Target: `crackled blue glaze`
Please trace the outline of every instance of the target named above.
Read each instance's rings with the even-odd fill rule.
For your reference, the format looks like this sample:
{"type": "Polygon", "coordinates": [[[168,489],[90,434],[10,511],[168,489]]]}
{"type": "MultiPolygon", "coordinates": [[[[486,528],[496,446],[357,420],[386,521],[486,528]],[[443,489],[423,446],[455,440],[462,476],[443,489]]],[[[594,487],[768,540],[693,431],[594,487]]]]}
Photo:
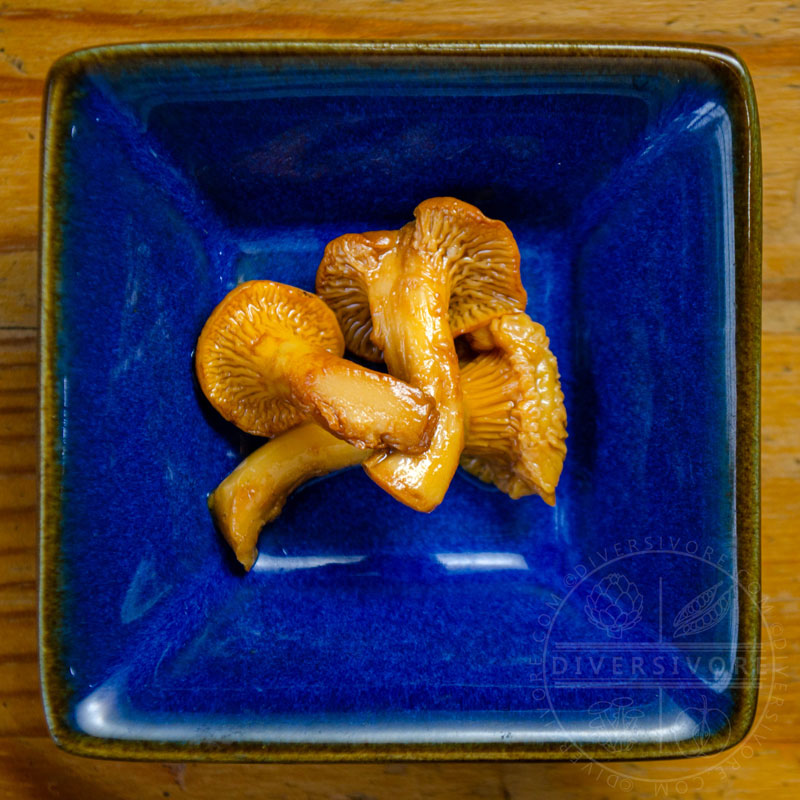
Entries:
{"type": "Polygon", "coordinates": [[[59,146],[62,171],[57,215],[59,330],[56,384],[61,402],[63,478],[61,541],[65,680],[71,691],[69,726],[98,737],[182,741],[206,740],[419,742],[554,741],[697,741],[730,718],[737,637],[734,508],[733,208],[731,126],[721,87],[698,67],[612,73],[577,66],[554,76],[532,74],[512,60],[461,67],[390,62],[199,59],[99,63],[75,82],[59,146]],[[384,495],[360,470],[338,474],[299,490],[259,542],[261,557],[250,575],[242,574],[215,531],[205,497],[256,443],[222,422],[203,400],[193,376],[193,348],[206,317],[228,290],[244,279],[267,278],[311,289],[325,243],[343,232],[400,227],[420,200],[452,194],[507,222],[519,242],[531,316],[545,325],[558,358],[569,421],[569,450],[555,510],[533,497],[514,501],[459,472],[441,506],[429,516],[413,512],[384,495]]]}

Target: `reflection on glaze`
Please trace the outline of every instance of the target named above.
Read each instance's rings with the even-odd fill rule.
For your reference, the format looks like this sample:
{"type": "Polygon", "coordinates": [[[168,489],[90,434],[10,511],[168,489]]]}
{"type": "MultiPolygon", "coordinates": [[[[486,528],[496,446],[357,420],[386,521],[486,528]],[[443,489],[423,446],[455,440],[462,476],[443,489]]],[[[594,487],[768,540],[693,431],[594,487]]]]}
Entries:
{"type": "Polygon", "coordinates": [[[284,572],[317,568],[337,564],[355,564],[361,562],[367,557],[363,555],[353,556],[340,555],[324,556],[284,556],[276,557],[261,553],[253,565],[253,572],[284,572]]]}
{"type": "Polygon", "coordinates": [[[501,553],[481,552],[473,553],[466,552],[462,553],[439,553],[434,556],[435,560],[444,566],[449,571],[463,571],[467,572],[493,570],[529,570],[529,566],[523,555],[515,553],[501,553]]]}
{"type": "Polygon", "coordinates": [[[165,595],[170,591],[172,585],[164,579],[163,570],[158,569],[155,561],[150,558],[144,558],[138,566],[125,596],[120,613],[121,621],[126,624],[132,622],[145,614],[149,610],[165,595]]]}
{"type": "Polygon", "coordinates": [[[175,721],[161,713],[132,708],[128,698],[127,676],[124,671],[77,703],[75,715],[78,730],[93,736],[126,740],[185,741],[196,742],[205,739],[211,724],[219,740],[314,743],[363,743],[365,726],[369,728],[369,741],[375,743],[472,743],[557,742],[565,740],[587,743],[679,742],[689,740],[700,732],[700,724],[669,700],[659,706],[642,708],[632,724],[624,724],[627,719],[635,719],[631,713],[625,718],[558,712],[546,715],[536,712],[521,712],[512,716],[496,711],[483,711],[479,718],[448,712],[430,712],[408,715],[395,712],[372,714],[349,713],[265,714],[258,720],[244,724],[218,714],[208,714],[198,710],[180,715],[180,721],[175,721]]]}

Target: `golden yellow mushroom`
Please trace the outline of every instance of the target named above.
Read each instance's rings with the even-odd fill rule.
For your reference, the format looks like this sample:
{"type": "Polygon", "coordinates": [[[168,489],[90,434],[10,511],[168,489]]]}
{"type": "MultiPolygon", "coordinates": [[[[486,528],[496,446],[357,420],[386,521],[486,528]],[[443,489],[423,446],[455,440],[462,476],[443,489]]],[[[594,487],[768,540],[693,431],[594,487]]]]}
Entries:
{"type": "Polygon", "coordinates": [[[458,364],[452,336],[474,330],[500,314],[523,309],[527,298],[519,276],[519,252],[511,233],[504,223],[486,218],[477,208],[454,198],[432,198],[415,208],[415,221],[399,230],[345,235],[328,244],[317,274],[317,291],[336,314],[350,349],[363,357],[385,361],[391,374],[423,390],[434,399],[440,416],[428,450],[418,455],[382,451],[374,454],[363,463],[367,474],[393,497],[418,511],[432,511],[442,500],[457,467],[465,439],[458,364]]]}
{"type": "Polygon", "coordinates": [[[276,437],[251,454],[222,482],[209,499],[209,506],[224,537],[233,550],[237,559],[249,571],[257,556],[257,541],[261,529],[278,516],[291,492],[312,478],[361,463],[372,451],[353,447],[315,424],[307,422],[276,437]]]}
{"type": "MultiPolygon", "coordinates": [[[[544,328],[521,313],[494,320],[477,338],[477,344],[492,348],[471,356],[461,364],[464,398],[466,438],[461,465],[478,477],[493,484],[514,498],[537,493],[552,506],[565,452],[566,420],[555,357],[550,353],[544,328]]],[[[372,453],[349,446],[314,425],[303,425],[273,439],[250,455],[219,486],[209,502],[221,532],[247,570],[254,561],[260,528],[277,517],[291,491],[311,478],[363,463],[372,453]]]]}
{"type": "Polygon", "coordinates": [[[391,376],[373,371],[341,358],[345,344],[333,312],[316,296],[299,289],[270,281],[250,281],[231,291],[211,314],[197,341],[196,370],[201,388],[221,415],[247,432],[261,436],[274,436],[310,419],[337,436],[362,449],[389,447],[406,452],[421,453],[428,447],[438,416],[432,399],[421,390],[391,376]]]}
{"type": "Polygon", "coordinates": [[[514,499],[536,493],[550,505],[555,505],[555,492],[566,453],[566,415],[556,359],[550,351],[545,329],[522,312],[495,319],[472,340],[473,346],[485,352],[461,363],[461,371],[466,423],[466,443],[461,460],[461,467],[485,482],[490,482],[514,499]]]}

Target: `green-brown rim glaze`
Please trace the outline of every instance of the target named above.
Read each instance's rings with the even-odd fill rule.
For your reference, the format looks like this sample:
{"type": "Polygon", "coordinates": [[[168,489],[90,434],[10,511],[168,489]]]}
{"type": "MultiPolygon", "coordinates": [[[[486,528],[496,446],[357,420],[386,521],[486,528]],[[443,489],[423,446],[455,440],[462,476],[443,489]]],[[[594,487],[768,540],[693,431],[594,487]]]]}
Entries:
{"type": "Polygon", "coordinates": [[[746,66],[731,50],[706,45],[638,42],[369,42],[326,41],[208,42],[126,44],[82,50],[65,56],[51,68],[45,94],[43,124],[40,285],[39,604],[40,671],[47,722],[52,735],[61,748],[78,755],[117,759],[226,761],[233,762],[307,762],[415,760],[627,760],[680,757],[713,753],[741,742],[753,722],[757,705],[760,634],[760,472],[761,188],[760,134],[754,89],[746,66]],[[561,743],[453,744],[276,744],[253,742],[177,742],[103,739],[78,732],[67,724],[71,691],[65,681],[61,646],[60,541],[61,456],[57,446],[59,412],[54,381],[57,351],[58,305],[56,291],[61,250],[53,220],[62,180],[56,151],[60,121],[67,108],[70,87],[88,66],[144,56],[166,58],[237,56],[278,56],[351,57],[375,55],[385,57],[413,56],[562,58],[667,59],[698,62],[713,70],[727,89],[734,126],[735,252],[737,413],[736,418],[736,511],[738,579],[749,591],[739,591],[739,638],[745,644],[743,674],[734,691],[734,713],[729,726],[688,752],[681,744],[635,743],[623,750],[594,743],[563,747],[561,743]]]}

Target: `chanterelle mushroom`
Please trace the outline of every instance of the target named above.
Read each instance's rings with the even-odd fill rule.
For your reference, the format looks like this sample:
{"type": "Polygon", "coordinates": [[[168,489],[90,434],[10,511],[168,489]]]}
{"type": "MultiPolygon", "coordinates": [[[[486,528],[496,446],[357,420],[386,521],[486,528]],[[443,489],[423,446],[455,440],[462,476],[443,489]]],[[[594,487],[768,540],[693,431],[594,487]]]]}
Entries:
{"type": "Polygon", "coordinates": [[[246,570],[251,568],[257,556],[256,546],[260,530],[279,515],[289,495],[298,487],[312,478],[361,463],[372,451],[355,448],[312,423],[306,423],[279,435],[250,455],[219,485],[209,499],[209,506],[224,537],[246,570]]]}
{"type": "Polygon", "coordinates": [[[429,444],[437,415],[432,399],[421,390],[391,376],[369,370],[340,357],[344,351],[344,342],[333,312],[316,296],[300,289],[269,281],[250,281],[231,291],[211,314],[198,339],[195,363],[199,382],[208,399],[223,416],[247,432],[261,436],[273,436],[311,419],[342,439],[362,448],[389,447],[408,452],[421,453],[429,444]]]}
{"type": "Polygon", "coordinates": [[[379,360],[382,354],[390,373],[432,395],[440,416],[428,450],[419,455],[385,452],[375,453],[363,465],[370,477],[395,498],[417,510],[430,511],[441,502],[457,467],[463,444],[463,419],[459,374],[453,336],[473,330],[499,315],[525,308],[526,296],[519,276],[519,253],[512,234],[504,223],[486,218],[477,208],[454,198],[431,198],[414,209],[415,221],[399,230],[345,235],[328,244],[317,274],[317,291],[336,313],[350,349],[363,357],[379,360]]]}
{"type": "MultiPolygon", "coordinates": [[[[475,337],[472,345],[483,351],[461,362],[466,435],[462,466],[483,480],[492,483],[515,499],[536,493],[553,506],[555,491],[566,449],[564,445],[566,419],[555,357],[550,353],[544,328],[521,313],[494,320],[475,337]]],[[[292,490],[311,478],[363,463],[371,452],[352,447],[314,425],[304,425],[277,437],[254,452],[218,486],[209,503],[222,533],[247,570],[253,564],[260,529],[278,516],[292,490]]]]}
{"type": "Polygon", "coordinates": [[[460,363],[467,428],[466,443],[461,460],[462,467],[485,482],[491,482],[514,499],[536,493],[550,505],[555,505],[555,492],[566,452],[566,418],[556,359],[550,351],[545,329],[522,312],[495,319],[472,340],[475,348],[483,351],[474,358],[460,363]]]}

